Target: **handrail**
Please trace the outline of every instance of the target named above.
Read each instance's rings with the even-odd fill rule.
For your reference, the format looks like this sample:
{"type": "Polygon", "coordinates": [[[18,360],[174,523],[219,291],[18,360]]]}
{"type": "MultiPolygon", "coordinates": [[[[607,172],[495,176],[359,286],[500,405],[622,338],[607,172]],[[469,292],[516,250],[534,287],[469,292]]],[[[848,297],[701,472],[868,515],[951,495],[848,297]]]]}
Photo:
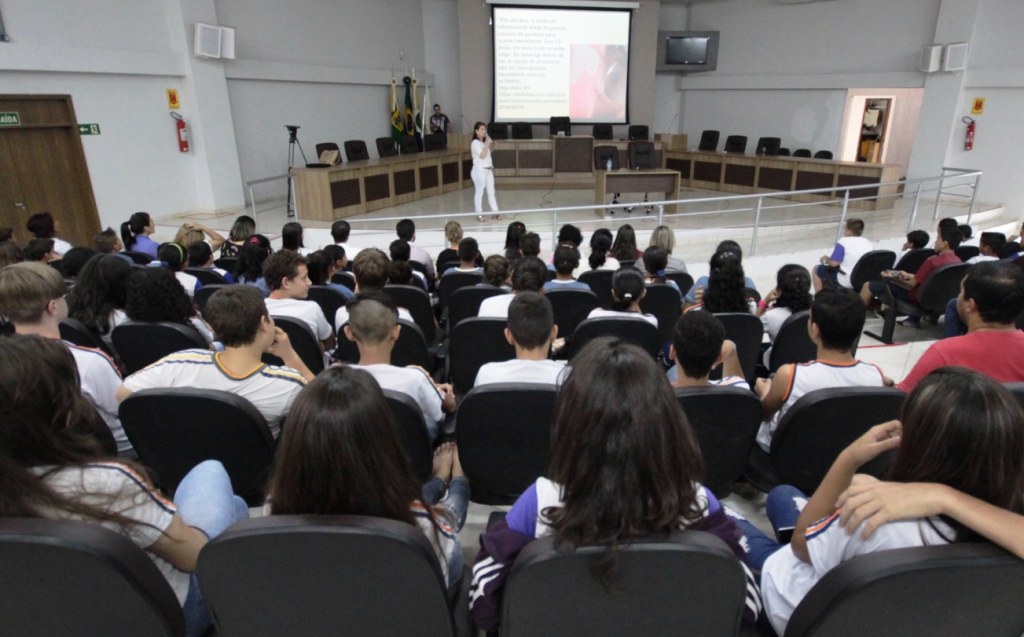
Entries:
{"type": "MultiPolygon", "coordinates": [[[[252,207],[253,217],[256,233],[260,233],[259,224],[259,212],[256,206],[256,200],[253,191],[253,186],[280,180],[293,178],[290,172],[286,174],[269,177],[247,181],[245,185],[249,193],[249,200],[252,207]]],[[[282,206],[276,206],[273,208],[269,208],[262,211],[272,210],[282,206]]],[[[294,187],[288,190],[290,193],[294,193],[294,187]]],[[[286,201],[285,207],[291,202],[286,201]]],[[[296,210],[296,219],[297,217],[297,208],[296,210]]]]}

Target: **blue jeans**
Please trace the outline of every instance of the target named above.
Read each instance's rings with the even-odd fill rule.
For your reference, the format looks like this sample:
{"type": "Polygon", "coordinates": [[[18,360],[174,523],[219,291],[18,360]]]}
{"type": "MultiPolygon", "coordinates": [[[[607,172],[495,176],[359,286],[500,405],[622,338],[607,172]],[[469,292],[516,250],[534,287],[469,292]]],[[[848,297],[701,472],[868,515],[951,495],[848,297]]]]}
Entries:
{"type": "MultiPolygon", "coordinates": [[[[211,540],[237,521],[249,517],[249,509],[244,500],[234,495],[230,479],[220,461],[209,460],[201,463],[192,469],[180,483],[174,495],[174,501],[178,509],[178,516],[188,525],[199,529],[211,540]]],[[[187,637],[201,637],[213,623],[207,605],[200,592],[196,576],[192,573],[188,595],[183,606],[187,637]]]]}
{"type": "Polygon", "coordinates": [[[741,518],[735,520],[736,525],[746,537],[746,550],[750,566],[759,575],[767,558],[789,542],[800,514],[808,499],[806,495],[794,487],[786,485],[782,485],[770,491],[766,504],[766,512],[775,533],[775,539],[770,538],[748,521],[741,518]]]}
{"type": "MultiPolygon", "coordinates": [[[[463,528],[466,518],[470,493],[468,481],[463,477],[459,476],[452,479],[447,487],[447,495],[445,495],[445,484],[438,478],[433,478],[424,485],[422,491],[424,503],[430,506],[439,505],[448,510],[454,519],[454,530],[456,534],[463,528]]],[[[451,587],[461,580],[464,563],[461,547],[456,538],[456,547],[449,559],[447,587],[451,587]]]]}
{"type": "Polygon", "coordinates": [[[827,287],[830,282],[832,287],[838,287],[838,270],[825,265],[819,265],[816,269],[817,276],[825,285],[827,287]]]}
{"type": "Polygon", "coordinates": [[[956,298],[950,300],[945,309],[945,319],[942,339],[965,335],[967,332],[967,327],[960,319],[957,308],[957,303],[958,299],[956,298]]]}

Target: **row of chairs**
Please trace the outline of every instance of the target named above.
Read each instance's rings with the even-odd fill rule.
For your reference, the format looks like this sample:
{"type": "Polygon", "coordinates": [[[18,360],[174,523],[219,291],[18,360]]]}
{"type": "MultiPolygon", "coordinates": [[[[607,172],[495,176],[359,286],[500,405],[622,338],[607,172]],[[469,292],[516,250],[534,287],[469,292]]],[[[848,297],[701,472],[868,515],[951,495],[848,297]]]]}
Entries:
{"type": "MultiPolygon", "coordinates": [[[[504,123],[490,122],[487,126],[489,136],[495,140],[526,140],[533,139],[533,124],[526,122],[515,122],[510,125],[504,123]],[[511,127],[511,138],[509,133],[511,127]]],[[[549,134],[571,136],[571,123],[569,117],[551,117],[549,124],[549,134]]],[[[645,141],[650,139],[649,127],[645,125],[629,125],[627,133],[628,141],[645,141]]],[[[614,134],[612,124],[597,124],[592,126],[592,135],[595,140],[614,140],[614,134]]]]}
{"type": "MultiPolygon", "coordinates": [[[[380,158],[417,153],[443,150],[447,149],[447,135],[443,133],[431,133],[422,135],[423,143],[423,148],[420,147],[415,135],[404,135],[397,144],[392,137],[380,137],[375,139],[375,145],[380,158]]],[[[366,160],[370,159],[366,143],[362,140],[350,140],[343,143],[345,156],[348,162],[366,160]]],[[[324,142],[316,144],[317,157],[321,156],[323,152],[333,150],[339,152],[339,161],[341,161],[341,150],[336,142],[324,142]]]]}
{"type": "MultiPolygon", "coordinates": [[[[781,138],[773,137],[761,137],[758,141],[755,151],[755,155],[774,156],[790,156],[790,149],[781,147],[781,138]]],[[[702,151],[717,151],[720,138],[720,131],[714,130],[703,130],[698,149],[702,151]]],[[[742,154],[746,151],[748,140],[747,136],[731,135],[726,138],[724,152],[742,154]]],[[[812,152],[808,149],[798,149],[792,152],[792,157],[812,158],[812,152]]],[[[821,150],[813,154],[814,159],[833,159],[834,155],[831,151],[821,150]]]]}

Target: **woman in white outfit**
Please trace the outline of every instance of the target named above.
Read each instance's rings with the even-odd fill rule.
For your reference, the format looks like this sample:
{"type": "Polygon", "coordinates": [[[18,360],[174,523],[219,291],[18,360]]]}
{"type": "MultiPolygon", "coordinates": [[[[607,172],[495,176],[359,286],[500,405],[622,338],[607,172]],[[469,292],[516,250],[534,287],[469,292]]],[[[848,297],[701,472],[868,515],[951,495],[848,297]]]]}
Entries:
{"type": "MultiPolygon", "coordinates": [[[[476,213],[482,213],[482,201],[485,190],[486,190],[491,211],[497,213],[499,209],[495,195],[495,186],[491,150],[494,142],[487,134],[486,124],[478,121],[474,127],[474,138],[471,144],[471,150],[473,165],[471,176],[475,186],[474,204],[476,213]]],[[[502,220],[501,214],[494,214],[493,219],[502,220]]],[[[484,215],[478,215],[478,221],[484,221],[484,215]]]]}

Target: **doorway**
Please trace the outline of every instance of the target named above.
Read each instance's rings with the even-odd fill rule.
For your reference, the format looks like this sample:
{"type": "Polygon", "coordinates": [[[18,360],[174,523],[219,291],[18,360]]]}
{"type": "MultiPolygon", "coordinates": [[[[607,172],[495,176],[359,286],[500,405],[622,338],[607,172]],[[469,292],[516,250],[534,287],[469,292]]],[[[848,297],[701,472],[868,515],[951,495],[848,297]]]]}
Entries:
{"type": "Polygon", "coordinates": [[[840,140],[839,160],[851,162],[866,162],[901,166],[901,176],[905,176],[911,155],[923,98],[924,89],[869,88],[865,89],[849,89],[847,93],[847,105],[840,140]]]}

